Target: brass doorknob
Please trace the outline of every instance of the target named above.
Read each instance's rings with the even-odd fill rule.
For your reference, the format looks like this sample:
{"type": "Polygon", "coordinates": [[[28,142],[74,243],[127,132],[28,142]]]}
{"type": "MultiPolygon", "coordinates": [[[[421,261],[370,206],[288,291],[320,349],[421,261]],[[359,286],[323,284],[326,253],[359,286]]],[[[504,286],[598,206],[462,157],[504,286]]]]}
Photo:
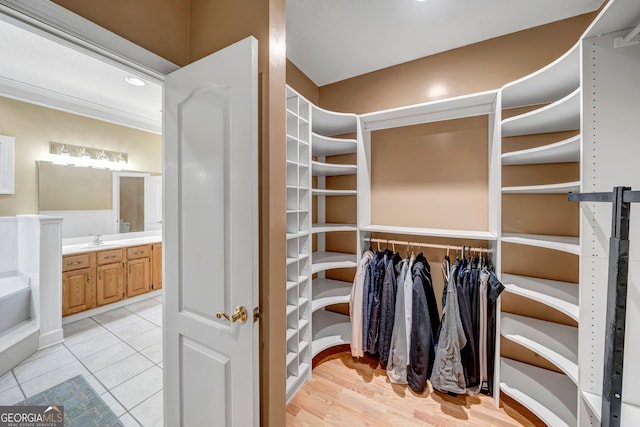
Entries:
{"type": "Polygon", "coordinates": [[[237,306],[234,310],[234,314],[231,316],[223,312],[217,312],[215,316],[219,319],[223,318],[232,323],[239,321],[242,323],[246,322],[248,318],[247,309],[243,306],[237,306]]]}

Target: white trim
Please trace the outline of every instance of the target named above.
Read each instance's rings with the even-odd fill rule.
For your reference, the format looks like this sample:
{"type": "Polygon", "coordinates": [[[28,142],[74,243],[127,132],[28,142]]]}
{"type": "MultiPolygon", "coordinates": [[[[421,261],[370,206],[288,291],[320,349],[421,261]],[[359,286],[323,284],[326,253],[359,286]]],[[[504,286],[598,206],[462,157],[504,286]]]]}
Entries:
{"type": "Polygon", "coordinates": [[[161,120],[143,116],[128,111],[120,110],[104,105],[95,103],[44,88],[0,76],[0,92],[3,96],[63,111],[130,127],[157,134],[161,134],[162,127],[161,120]]]}
{"type": "Polygon", "coordinates": [[[0,135],[0,194],[15,194],[15,137],[0,135]]]}

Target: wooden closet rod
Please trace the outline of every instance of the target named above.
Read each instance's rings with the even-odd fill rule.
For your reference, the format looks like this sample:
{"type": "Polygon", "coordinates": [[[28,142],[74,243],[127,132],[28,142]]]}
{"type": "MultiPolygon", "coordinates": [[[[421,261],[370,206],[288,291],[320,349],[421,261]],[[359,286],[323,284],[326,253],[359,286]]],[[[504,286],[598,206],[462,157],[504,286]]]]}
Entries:
{"type": "Polygon", "coordinates": [[[406,246],[411,246],[433,248],[444,249],[457,250],[462,251],[463,249],[475,252],[488,253],[492,253],[494,249],[481,248],[465,246],[457,246],[437,244],[403,241],[386,239],[372,238],[364,238],[365,241],[372,243],[377,243],[396,244],[406,246]]]}

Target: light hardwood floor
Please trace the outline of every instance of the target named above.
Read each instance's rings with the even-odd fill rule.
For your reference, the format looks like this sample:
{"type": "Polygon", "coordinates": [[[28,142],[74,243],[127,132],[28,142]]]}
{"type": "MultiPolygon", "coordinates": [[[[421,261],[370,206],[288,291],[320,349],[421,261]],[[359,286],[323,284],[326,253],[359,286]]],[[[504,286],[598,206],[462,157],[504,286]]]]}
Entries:
{"type": "Polygon", "coordinates": [[[387,380],[386,372],[380,368],[376,359],[369,357],[358,359],[352,358],[348,346],[341,346],[322,352],[314,358],[313,380],[305,383],[287,406],[286,425],[290,427],[301,426],[439,426],[445,427],[454,426],[545,426],[542,422],[522,406],[505,396],[499,409],[494,406],[492,398],[484,395],[468,396],[452,396],[429,389],[419,396],[406,386],[392,384],[387,380]]]}

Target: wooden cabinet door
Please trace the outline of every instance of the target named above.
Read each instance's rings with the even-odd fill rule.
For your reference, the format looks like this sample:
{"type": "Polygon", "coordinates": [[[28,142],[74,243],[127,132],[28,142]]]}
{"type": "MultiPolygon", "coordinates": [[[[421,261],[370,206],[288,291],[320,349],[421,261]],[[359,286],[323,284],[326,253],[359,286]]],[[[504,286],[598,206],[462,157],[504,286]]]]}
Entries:
{"type": "Polygon", "coordinates": [[[151,265],[152,273],[152,290],[162,289],[162,243],[152,244],[152,261],[151,259],[152,267],[151,265]]]}
{"type": "Polygon", "coordinates": [[[83,311],[95,307],[95,279],[92,268],[84,268],[76,270],[64,272],[62,279],[62,315],[65,316],[83,311]]]}
{"type": "Polygon", "coordinates": [[[122,262],[103,265],[99,265],[96,270],[97,270],[96,302],[98,306],[104,305],[124,299],[124,267],[122,262]]]}
{"type": "Polygon", "coordinates": [[[128,261],[127,287],[127,296],[130,297],[142,294],[150,291],[151,287],[150,257],[137,259],[128,261]]]}

